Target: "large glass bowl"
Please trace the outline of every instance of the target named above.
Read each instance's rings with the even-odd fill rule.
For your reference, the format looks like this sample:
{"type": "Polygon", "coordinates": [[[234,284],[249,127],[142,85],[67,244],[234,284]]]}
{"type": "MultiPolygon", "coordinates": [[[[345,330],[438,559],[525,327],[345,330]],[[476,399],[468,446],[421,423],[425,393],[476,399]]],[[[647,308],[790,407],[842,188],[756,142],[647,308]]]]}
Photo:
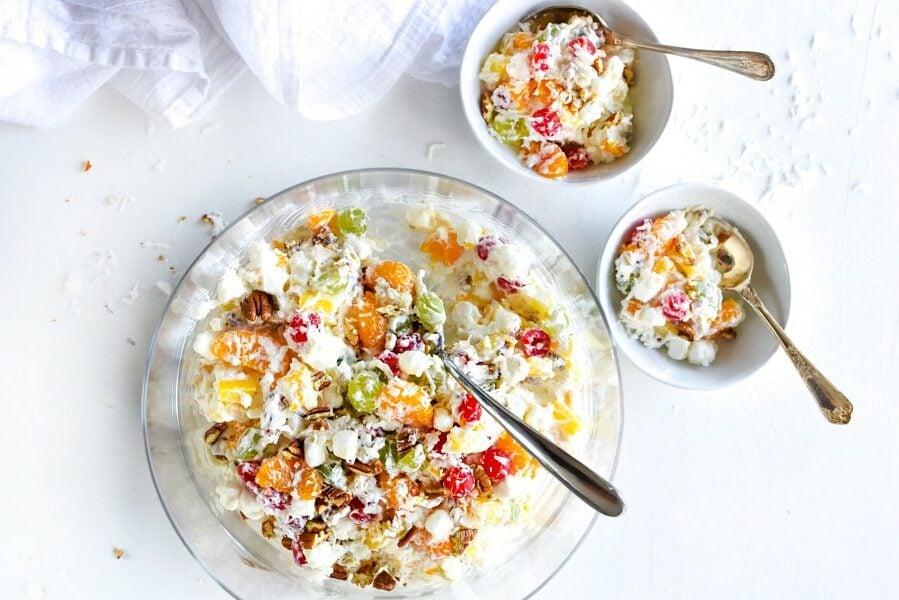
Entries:
{"type": "Polygon", "coordinates": [[[544,473],[534,506],[538,526],[515,538],[508,558],[496,566],[460,581],[423,591],[399,586],[392,592],[357,588],[334,579],[313,585],[301,579],[287,552],[264,539],[250,523],[218,507],[213,496],[213,470],[207,467],[197,434],[208,426],[192,405],[189,371],[193,357],[190,348],[208,300],[225,270],[240,261],[250,241],[275,238],[304,222],[308,215],[324,206],[363,205],[369,217],[371,237],[387,239],[383,254],[398,256],[418,267],[401,234],[394,233],[408,202],[425,200],[437,203],[442,210],[482,222],[486,228],[530,248],[539,263],[538,267],[558,288],[586,363],[584,383],[575,395],[575,408],[585,417],[586,434],[571,451],[605,477],[612,478],[618,452],[622,418],[617,357],[597,301],[582,273],[559,245],[527,215],[503,199],[465,182],[434,174],[405,170],[362,170],[329,175],[286,189],[244,215],[214,239],[187,271],[169,299],[151,347],[143,388],[143,424],[149,463],[156,488],[170,521],[190,552],[225,590],[241,599],[416,597],[441,598],[523,598],[532,595],[557,572],[595,523],[597,514],[544,473]]]}

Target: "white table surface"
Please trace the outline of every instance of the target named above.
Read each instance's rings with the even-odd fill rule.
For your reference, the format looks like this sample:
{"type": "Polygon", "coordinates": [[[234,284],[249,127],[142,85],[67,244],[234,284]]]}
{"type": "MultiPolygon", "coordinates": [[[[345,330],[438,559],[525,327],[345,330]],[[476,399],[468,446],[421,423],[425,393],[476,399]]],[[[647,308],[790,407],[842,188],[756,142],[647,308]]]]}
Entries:
{"type": "Polygon", "coordinates": [[[477,146],[463,119],[455,90],[405,79],[377,104],[357,116],[334,123],[309,123],[272,100],[251,76],[245,76],[200,123],[173,133],[148,124],[147,117],[111,91],[101,91],[63,123],[45,131],[0,124],[0,274],[4,300],[0,370],[3,403],[0,595],[5,598],[226,598],[182,546],[163,514],[148,473],[140,431],[140,386],[148,344],[166,298],[155,282],[173,281],[210,238],[198,217],[214,209],[233,219],[261,197],[316,175],[357,167],[396,166],[433,170],[475,182],[519,204],[559,239],[585,271],[591,274],[605,236],[623,210],[648,190],[678,181],[713,181],[757,201],[782,237],[792,271],[793,310],[788,330],[856,404],[854,421],[843,429],[825,423],[784,356],[778,355],[747,382],[713,393],[685,393],[649,380],[622,358],[626,426],[616,480],[629,506],[623,518],[599,521],[586,542],[538,598],[898,597],[899,591],[899,450],[897,225],[899,221],[899,3],[869,0],[823,4],[792,0],[677,3],[637,0],[633,3],[665,41],[767,50],[779,64],[778,76],[768,85],[674,60],[677,100],[672,122],[660,144],[638,170],[605,185],[571,190],[517,179],[477,146]],[[135,281],[140,281],[137,301],[122,303],[135,281]],[[429,160],[428,144],[447,144],[429,160]],[[170,248],[142,247],[140,242],[165,242],[170,248]],[[94,164],[90,173],[80,171],[85,158],[94,164]]]}

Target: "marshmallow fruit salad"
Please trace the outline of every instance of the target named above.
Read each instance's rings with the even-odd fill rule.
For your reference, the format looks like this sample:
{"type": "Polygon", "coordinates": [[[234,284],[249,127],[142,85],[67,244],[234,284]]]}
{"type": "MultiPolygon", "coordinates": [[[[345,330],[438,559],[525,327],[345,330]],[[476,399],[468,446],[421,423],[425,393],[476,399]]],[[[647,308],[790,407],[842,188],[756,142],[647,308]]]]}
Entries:
{"type": "Polygon", "coordinates": [[[528,23],[519,23],[519,31],[505,34],[496,50],[485,59],[480,75],[483,91],[481,105],[483,117],[493,137],[516,150],[522,163],[543,177],[560,179],[572,171],[595,164],[612,162],[629,152],[633,115],[628,95],[633,81],[633,51],[607,44],[602,29],[591,17],[574,15],[567,23],[550,23],[536,30],[528,23]]]}
{"type": "Polygon", "coordinates": [[[426,202],[409,207],[402,228],[428,272],[378,255],[387,242],[367,237],[368,217],[362,208],[314,212],[302,227],[277,240],[250,242],[244,258],[221,277],[208,313],[193,341],[192,403],[206,423],[193,433],[214,481],[218,509],[235,512],[294,560],[296,571],[312,581],[343,580],[356,586],[392,590],[399,586],[442,585],[506,557],[524,531],[535,522],[534,499],[546,489],[545,472],[448,374],[434,352],[438,333],[445,335],[447,353],[475,380],[529,424],[568,448],[584,437],[584,421],[572,398],[583,398],[583,356],[569,326],[566,306],[530,251],[468,221],[448,217],[426,202]]]}
{"type": "Polygon", "coordinates": [[[624,295],[618,317],[630,334],[648,348],[666,348],[668,356],[676,360],[687,360],[693,364],[707,366],[716,359],[718,338],[731,339],[737,336],[735,329],[746,316],[738,299],[724,297],[720,287],[721,275],[717,268],[715,250],[728,233],[718,230],[709,219],[714,215],[710,210],[700,207],[692,207],[685,210],[676,210],[656,219],[646,219],[633,230],[624,243],[615,262],[615,280],[617,289],[624,295]]]}

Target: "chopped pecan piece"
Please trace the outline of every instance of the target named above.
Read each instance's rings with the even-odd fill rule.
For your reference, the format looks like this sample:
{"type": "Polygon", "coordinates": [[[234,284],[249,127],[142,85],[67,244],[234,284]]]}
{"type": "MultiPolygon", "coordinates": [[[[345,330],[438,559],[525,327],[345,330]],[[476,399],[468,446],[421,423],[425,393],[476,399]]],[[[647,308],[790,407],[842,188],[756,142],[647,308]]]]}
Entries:
{"type": "Polygon", "coordinates": [[[454,555],[461,555],[474,539],[477,533],[477,529],[461,528],[452,535],[451,539],[454,555]]]}
{"type": "Polygon", "coordinates": [[[421,494],[429,498],[442,497],[447,496],[447,491],[443,485],[439,484],[430,484],[432,485],[422,486],[420,490],[421,494]]]}
{"type": "Polygon", "coordinates": [[[732,328],[726,328],[720,331],[720,336],[724,339],[730,340],[734,339],[737,335],[736,330],[732,328]]]}
{"type": "Polygon", "coordinates": [[[309,549],[316,546],[328,536],[328,530],[316,531],[318,532],[306,531],[299,534],[297,539],[304,549],[309,549]]]}
{"type": "Polygon", "coordinates": [[[357,460],[352,463],[345,463],[345,468],[352,473],[359,475],[372,476],[376,470],[371,466],[361,462],[357,460]]]}
{"type": "Polygon", "coordinates": [[[398,454],[403,454],[415,446],[419,439],[419,432],[416,428],[408,427],[404,427],[396,436],[396,448],[398,454]]]}
{"type": "Polygon", "coordinates": [[[489,494],[492,490],[492,483],[483,466],[479,465],[474,465],[473,470],[478,490],[483,494],[489,494]]]}
{"type": "Polygon", "coordinates": [[[330,575],[331,578],[342,580],[346,581],[349,576],[349,572],[347,567],[338,563],[334,563],[332,567],[332,571],[330,575]]]}
{"type": "Polygon", "coordinates": [[[378,565],[374,560],[370,560],[361,564],[353,575],[352,578],[352,582],[356,585],[364,588],[371,584],[374,579],[374,575],[378,565]]]}
{"type": "Polygon", "coordinates": [[[313,420],[311,427],[313,431],[324,431],[329,429],[330,427],[327,421],[323,419],[313,420]]]}
{"type": "Polygon", "coordinates": [[[374,579],[373,585],[375,588],[387,591],[390,591],[394,589],[396,585],[396,581],[394,577],[390,575],[387,571],[381,570],[374,579]]]}
{"type": "Polygon", "coordinates": [[[293,539],[286,535],[281,537],[281,546],[288,550],[292,550],[293,548],[293,539]]]}
{"type": "Polygon", "coordinates": [[[312,236],[312,243],[315,245],[331,246],[337,242],[337,236],[327,227],[322,227],[312,236]]]}
{"type": "Polygon", "coordinates": [[[417,526],[413,525],[399,540],[396,545],[401,548],[409,544],[416,536],[422,529],[417,526]]]}
{"type": "Polygon", "coordinates": [[[374,476],[378,476],[385,471],[383,463],[378,459],[376,459],[368,464],[372,467],[374,476]]]}
{"type": "Polygon", "coordinates": [[[383,489],[388,483],[390,479],[390,475],[386,471],[383,470],[376,472],[375,476],[376,482],[379,487],[383,489]]]}
{"type": "Polygon", "coordinates": [[[323,371],[318,371],[313,374],[312,378],[313,388],[317,391],[321,391],[329,387],[332,382],[330,377],[323,371]]]}
{"type": "Polygon", "coordinates": [[[268,516],[261,524],[261,531],[263,536],[268,539],[273,539],[275,535],[275,520],[274,516],[268,516]]]}
{"type": "Polygon", "coordinates": [[[204,434],[204,440],[206,444],[211,445],[218,441],[227,428],[227,423],[214,423],[204,434]]]}
{"type": "Polygon", "coordinates": [[[305,531],[315,533],[323,531],[327,529],[327,524],[321,519],[317,518],[308,521],[305,525],[305,531]]]}
{"type": "Polygon", "coordinates": [[[298,440],[293,440],[285,449],[284,447],[284,452],[294,457],[299,458],[303,458],[303,448],[298,440]]]}
{"type": "Polygon", "coordinates": [[[245,298],[241,301],[240,306],[242,316],[248,321],[255,321],[257,318],[264,322],[271,320],[276,309],[276,303],[273,297],[268,293],[258,290],[254,290],[245,298]]]}

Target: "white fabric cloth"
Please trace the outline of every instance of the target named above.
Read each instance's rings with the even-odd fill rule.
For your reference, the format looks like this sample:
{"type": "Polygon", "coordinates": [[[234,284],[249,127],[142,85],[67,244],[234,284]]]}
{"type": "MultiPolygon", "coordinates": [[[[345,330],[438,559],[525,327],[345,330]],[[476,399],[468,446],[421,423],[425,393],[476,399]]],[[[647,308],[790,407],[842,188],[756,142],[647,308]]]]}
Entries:
{"type": "Polygon", "coordinates": [[[151,115],[177,128],[198,119],[213,100],[249,69],[275,99],[312,120],[333,120],[358,112],[382,96],[406,72],[422,79],[452,85],[471,29],[495,0],[109,0],[0,0],[0,120],[44,127],[62,117],[104,84],[109,84],[151,115]]]}

